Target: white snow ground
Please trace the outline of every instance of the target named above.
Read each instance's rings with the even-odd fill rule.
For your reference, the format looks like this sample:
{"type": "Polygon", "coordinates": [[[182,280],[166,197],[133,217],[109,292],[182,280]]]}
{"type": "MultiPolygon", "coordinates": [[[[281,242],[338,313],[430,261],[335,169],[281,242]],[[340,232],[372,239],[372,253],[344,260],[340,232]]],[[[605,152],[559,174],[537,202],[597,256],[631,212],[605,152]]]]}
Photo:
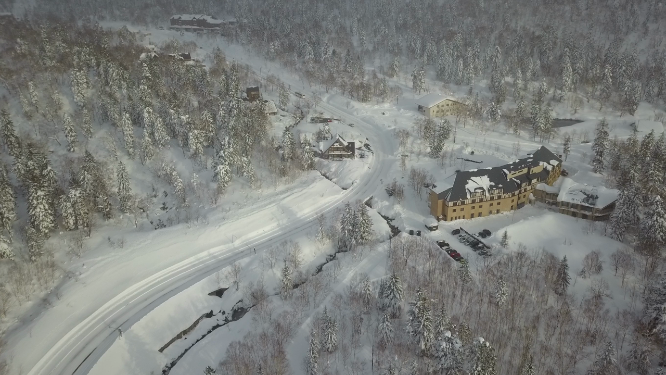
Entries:
{"type": "MultiPolygon", "coordinates": [[[[411,141],[407,172],[401,171],[397,162],[397,146],[392,134],[398,128],[411,129],[412,122],[421,115],[416,111],[414,95],[399,99],[398,104],[361,104],[337,95],[322,95],[323,101],[317,108],[356,124],[354,130],[368,137],[377,154],[366,160],[372,167],[365,175],[359,166],[347,173],[361,182],[344,192],[314,172],[298,182],[299,187],[269,202],[258,202],[234,213],[234,220],[221,220],[221,214],[211,216],[207,226],[187,228],[183,225],[152,232],[129,234],[125,249],[109,253],[93,252],[81,261],[80,274],[63,288],[62,297],[46,312],[37,306],[7,335],[16,367],[31,374],[72,372],[95,347],[100,346],[78,373],[109,374],[143,374],[156,370],[177,351],[175,347],[162,355],[156,351],[167,339],[191,324],[193,320],[213,307],[233,303],[232,294],[220,301],[205,295],[216,282],[211,275],[222,267],[252,255],[249,245],[265,251],[269,238],[305,240],[304,236],[313,229],[306,222],[319,212],[333,210],[340,201],[362,199],[374,195],[382,214],[392,217],[401,229],[423,228],[423,220],[428,217],[427,202],[409,189],[406,177],[410,167],[424,168],[439,177],[471,166],[448,160],[443,167],[427,157],[419,142],[411,141]],[[405,185],[406,199],[399,204],[387,196],[380,185],[394,178],[405,185]],[[122,339],[117,338],[116,328],[122,325],[125,332],[122,339]]],[[[540,207],[528,207],[512,213],[442,224],[439,230],[424,235],[434,239],[446,239],[469,260],[480,261],[479,257],[456,241],[450,234],[451,228],[462,226],[474,233],[486,227],[495,233],[488,243],[497,243],[503,230],[509,231],[513,250],[518,243],[537,248],[544,247],[558,257],[568,255],[572,275],[579,271],[580,260],[590,250],[599,249],[607,262],[609,254],[622,245],[603,236],[587,222],[557,214],[540,207]]],[[[503,129],[485,130],[459,125],[456,130],[456,145],[447,144],[447,150],[460,157],[475,151],[476,156],[486,155],[496,161],[510,161],[542,145],[528,137],[511,135],[503,129]]],[[[171,38],[196,41],[200,48],[192,56],[201,59],[218,44],[229,58],[248,64],[265,75],[275,74],[299,92],[310,92],[306,82],[275,64],[268,62],[237,46],[219,40],[199,38],[192,34],[182,36],[172,31],[149,30],[148,43],[158,44],[171,38]]],[[[612,136],[625,137],[632,133],[629,124],[636,122],[640,137],[651,130],[663,132],[663,124],[653,121],[654,109],[642,103],[634,116],[620,116],[606,108],[603,113],[587,108],[573,117],[565,105],[553,108],[559,118],[575,117],[587,121],[558,131],[591,136],[599,118],[608,117],[612,136]]],[[[174,370],[174,374],[200,373],[206,365],[215,365],[232,337],[239,338],[252,327],[251,313],[241,321],[218,330],[197,345],[174,370]]],[[[592,173],[589,167],[590,145],[576,141],[565,167],[576,182],[603,185],[603,177],[592,173]]],[[[383,274],[384,254],[380,250],[361,262],[351,262],[342,272],[347,275],[362,270],[378,277],[383,274]]],[[[618,282],[607,265],[601,276],[609,281],[612,293],[611,306],[618,309],[628,304],[626,289],[618,289],[618,282]]],[[[303,326],[288,349],[294,375],[301,372],[300,364],[307,327],[303,326]]],[[[246,279],[251,281],[259,259],[259,255],[245,260],[246,279]]],[[[591,280],[572,281],[574,292],[584,293],[591,280]]],[[[450,87],[454,95],[462,97],[466,87],[450,87]]],[[[331,172],[342,177],[346,174],[331,166],[331,172]]],[[[314,246],[305,252],[315,260],[314,246]]],[[[559,150],[558,140],[546,146],[559,150]]],[[[349,185],[348,181],[336,180],[342,186],[349,185]]],[[[342,288],[347,278],[343,277],[338,288],[342,288]]]]}

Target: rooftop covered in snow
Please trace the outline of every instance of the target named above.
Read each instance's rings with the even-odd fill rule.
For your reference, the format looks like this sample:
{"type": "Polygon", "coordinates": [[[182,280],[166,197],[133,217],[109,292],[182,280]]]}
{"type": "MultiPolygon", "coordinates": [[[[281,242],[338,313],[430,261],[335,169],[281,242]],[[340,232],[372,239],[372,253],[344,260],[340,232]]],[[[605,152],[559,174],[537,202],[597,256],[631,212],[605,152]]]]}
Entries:
{"type": "Polygon", "coordinates": [[[416,104],[425,107],[431,107],[443,101],[448,99],[449,100],[456,101],[456,100],[450,97],[442,95],[442,94],[435,93],[431,93],[424,96],[417,100],[416,104]]]}

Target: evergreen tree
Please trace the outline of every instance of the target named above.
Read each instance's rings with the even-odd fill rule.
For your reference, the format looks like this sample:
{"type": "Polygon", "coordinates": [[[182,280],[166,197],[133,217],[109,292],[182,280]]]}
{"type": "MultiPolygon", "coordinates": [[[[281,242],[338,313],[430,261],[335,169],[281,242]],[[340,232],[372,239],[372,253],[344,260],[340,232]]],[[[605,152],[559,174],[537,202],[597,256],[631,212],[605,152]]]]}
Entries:
{"type": "Polygon", "coordinates": [[[469,264],[466,262],[461,262],[459,267],[458,270],[458,277],[460,281],[463,285],[466,285],[472,282],[472,277],[471,272],[469,268],[469,264]]]}
{"type": "Polygon", "coordinates": [[[541,113],[540,129],[541,139],[548,141],[550,138],[552,131],[552,125],[553,121],[552,116],[552,109],[548,103],[541,113]]]}
{"type": "Polygon", "coordinates": [[[430,305],[429,301],[421,290],[417,290],[415,300],[410,303],[410,308],[408,311],[408,332],[412,338],[413,342],[417,345],[419,354],[422,356],[427,356],[431,352],[434,339],[434,334],[432,324],[432,319],[430,305]]]}
{"type": "Polygon", "coordinates": [[[293,287],[292,273],[291,268],[287,265],[286,260],[281,273],[281,294],[284,299],[288,298],[291,294],[293,287]]]}
{"type": "Polygon", "coordinates": [[[610,66],[606,65],[604,69],[603,75],[602,84],[600,95],[601,100],[605,102],[609,100],[612,94],[613,88],[612,70],[610,66]]]}
{"type": "Polygon", "coordinates": [[[124,138],[125,147],[127,151],[130,158],[134,159],[134,136],[133,125],[130,117],[127,112],[123,112],[120,125],[124,138]]]}
{"type": "Polygon", "coordinates": [[[652,197],[650,203],[643,219],[640,224],[640,248],[642,253],[649,256],[659,256],[662,246],[666,245],[666,211],[662,200],[660,196],[657,195],[652,197]]]}
{"type": "Polygon", "coordinates": [[[464,374],[463,369],[463,346],[460,340],[452,335],[450,331],[443,332],[443,333],[438,341],[438,345],[436,353],[437,361],[437,367],[442,373],[460,375],[464,374]]]}
{"type": "Polygon", "coordinates": [[[358,213],[358,222],[356,226],[358,229],[359,236],[358,239],[360,244],[368,244],[373,236],[372,220],[369,214],[367,206],[363,203],[361,203],[357,211],[358,213]]]}
{"type": "Polygon", "coordinates": [[[436,317],[434,323],[434,332],[437,337],[441,337],[445,332],[449,330],[450,323],[450,319],[446,309],[443,305],[439,313],[436,317]]]}
{"type": "Polygon", "coordinates": [[[82,120],[81,125],[85,137],[89,139],[92,138],[93,133],[92,132],[92,123],[90,115],[87,108],[83,107],[81,111],[81,116],[82,120]]]}
{"type": "Polygon", "coordinates": [[[566,294],[568,287],[570,283],[571,277],[568,272],[569,266],[568,268],[568,263],[567,259],[565,255],[561,261],[557,271],[556,277],[554,285],[554,289],[556,294],[561,296],[566,294]]]}
{"type": "Polygon", "coordinates": [[[338,325],[336,321],[332,316],[328,315],[326,307],[325,308],[322,316],[323,336],[323,347],[327,352],[331,353],[337,349],[337,341],[338,325]]]}
{"type": "Polygon", "coordinates": [[[399,73],[400,66],[399,62],[398,57],[394,57],[394,58],[388,70],[388,75],[391,79],[392,78],[396,77],[399,73]]]}
{"type": "Polygon", "coordinates": [[[318,366],[319,348],[319,343],[316,337],[314,332],[313,332],[310,339],[308,352],[307,365],[307,371],[308,375],[316,375],[319,373],[318,366]]]}
{"type": "Polygon", "coordinates": [[[379,323],[378,328],[379,341],[380,345],[385,347],[389,345],[393,342],[394,333],[393,329],[389,315],[385,313],[382,316],[379,323]]]}
{"type": "Polygon", "coordinates": [[[609,340],[605,345],[603,350],[597,356],[594,362],[586,374],[590,375],[613,375],[620,374],[619,367],[616,360],[615,355],[615,351],[611,342],[609,340]]]}
{"type": "Polygon", "coordinates": [[[562,75],[561,79],[562,91],[567,92],[571,92],[573,89],[573,72],[568,51],[566,48],[562,63],[562,75]]]}
{"type": "Polygon", "coordinates": [[[75,129],[74,131],[74,126],[70,116],[68,114],[64,114],[63,126],[65,134],[68,144],[67,148],[68,152],[74,152],[77,144],[77,135],[75,129]]]}
{"type": "Polygon", "coordinates": [[[567,160],[571,150],[571,136],[568,134],[566,134],[564,138],[563,149],[563,154],[565,158],[565,160],[567,160]]]}
{"type": "Polygon", "coordinates": [[[596,132],[594,141],[592,146],[592,150],[594,154],[592,163],[594,172],[599,173],[603,172],[604,168],[604,159],[609,143],[609,139],[608,124],[606,120],[602,119],[599,123],[596,128],[596,132]]]}
{"type": "Polygon", "coordinates": [[[496,286],[494,293],[494,299],[498,306],[503,306],[506,302],[508,295],[508,288],[506,282],[503,278],[500,277],[496,286]]]}
{"type": "Polygon", "coordinates": [[[119,161],[117,173],[118,189],[117,191],[120,203],[120,210],[124,212],[128,212],[130,208],[132,190],[130,184],[129,177],[124,164],[120,161],[119,161]]]}
{"type": "Polygon", "coordinates": [[[521,370],[520,375],[535,375],[535,370],[533,366],[533,359],[532,355],[529,355],[529,358],[527,362],[526,362],[521,370]]]}
{"type": "Polygon", "coordinates": [[[11,260],[14,258],[14,254],[11,248],[10,243],[10,242],[4,235],[0,234],[0,260],[5,259],[11,260]]]}
{"type": "Polygon", "coordinates": [[[152,131],[155,141],[156,147],[161,148],[168,144],[170,138],[167,132],[162,119],[159,115],[153,113],[152,126],[152,131]]]}
{"type": "Polygon", "coordinates": [[[644,303],[642,320],[651,334],[654,334],[662,340],[666,339],[666,309],[663,308],[666,303],[666,273],[662,272],[648,283],[644,297],[644,303]]]}
{"type": "Polygon", "coordinates": [[[536,137],[539,133],[540,129],[542,129],[542,113],[540,104],[535,96],[532,103],[530,121],[532,128],[534,140],[536,137]]]}
{"type": "Polygon", "coordinates": [[[310,146],[306,145],[303,149],[302,156],[302,165],[304,170],[310,170],[314,169],[315,165],[315,156],[310,146]]]}
{"type": "Polygon", "coordinates": [[[28,89],[31,103],[35,108],[35,109],[39,110],[39,101],[35,86],[33,82],[29,80],[28,85],[28,89]]]}
{"type": "Polygon", "coordinates": [[[628,229],[634,226],[638,223],[638,203],[636,200],[636,192],[633,186],[624,186],[620,191],[618,199],[616,202],[615,208],[611,214],[608,224],[608,230],[611,237],[619,241],[623,241],[625,235],[628,229]]]}
{"type": "Polygon", "coordinates": [[[5,237],[8,243],[12,241],[13,233],[12,227],[17,218],[16,211],[16,197],[12,186],[9,181],[6,173],[3,168],[0,172],[0,235],[4,230],[5,237]]]}
{"type": "Polygon", "coordinates": [[[504,249],[508,248],[509,242],[509,238],[507,230],[505,230],[502,235],[501,239],[500,244],[504,249]]]}
{"type": "Polygon", "coordinates": [[[294,139],[293,134],[288,127],[285,127],[282,137],[283,154],[282,155],[284,160],[288,161],[293,159],[295,152],[295,143],[294,139]]]}
{"type": "Polygon", "coordinates": [[[8,150],[10,155],[16,159],[19,157],[21,149],[21,143],[16,133],[13,122],[7,110],[3,109],[0,113],[0,120],[2,123],[2,132],[4,143],[8,150]]]}
{"type": "Polygon", "coordinates": [[[403,291],[402,283],[400,279],[397,275],[393,274],[386,280],[383,280],[378,294],[380,309],[387,312],[392,318],[398,318],[401,313],[401,304],[404,296],[403,291]]]}
{"type": "Polygon", "coordinates": [[[231,170],[228,159],[224,150],[220,150],[218,153],[217,159],[214,166],[214,178],[217,182],[217,186],[218,194],[224,193],[232,178],[231,170]]]}
{"type": "Polygon", "coordinates": [[[637,337],[632,341],[631,348],[627,356],[627,369],[637,372],[640,375],[648,375],[650,367],[650,350],[641,339],[637,337]]]}
{"type": "Polygon", "coordinates": [[[486,341],[482,338],[475,338],[474,346],[476,357],[474,365],[472,369],[471,375],[496,375],[496,358],[495,349],[486,341]]]}
{"type": "Polygon", "coordinates": [[[146,128],[143,129],[142,152],[142,161],[144,165],[153,158],[155,154],[155,149],[151,138],[146,128]]]}
{"type": "Polygon", "coordinates": [[[345,205],[343,213],[340,220],[340,237],[338,243],[338,249],[341,251],[350,251],[354,249],[356,244],[356,240],[355,229],[356,223],[354,219],[355,213],[350,203],[348,201],[345,205]]]}
{"type": "Polygon", "coordinates": [[[493,101],[492,103],[491,101],[488,111],[488,116],[490,120],[491,121],[495,123],[500,121],[501,112],[499,106],[493,101]]]}
{"type": "Polygon", "coordinates": [[[363,303],[364,312],[368,312],[369,308],[370,310],[371,303],[373,299],[373,292],[372,285],[370,279],[366,277],[363,281],[361,287],[361,295],[363,303]]]}

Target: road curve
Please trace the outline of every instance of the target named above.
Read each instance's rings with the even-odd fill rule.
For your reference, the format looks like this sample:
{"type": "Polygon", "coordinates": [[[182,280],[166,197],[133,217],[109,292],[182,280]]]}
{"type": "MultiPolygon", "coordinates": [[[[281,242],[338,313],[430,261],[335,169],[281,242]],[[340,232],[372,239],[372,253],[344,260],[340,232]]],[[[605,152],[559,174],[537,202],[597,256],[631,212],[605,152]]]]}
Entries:
{"type": "MultiPolygon", "coordinates": [[[[22,330],[16,330],[7,340],[11,347],[23,349],[32,348],[31,341],[36,339],[43,340],[41,347],[47,346],[49,350],[44,353],[31,353],[30,358],[39,358],[35,363],[20,363],[23,370],[29,368],[28,375],[59,374],[87,374],[97,361],[116,339],[118,326],[125,332],[153,309],[179,292],[238,260],[251,255],[251,247],[262,251],[272,244],[299,234],[313,230],[315,215],[330,212],[346,202],[364,199],[376,193],[380,186],[380,180],[388,176],[391,167],[395,160],[392,156],[396,147],[394,140],[386,134],[387,130],[349,114],[329,103],[320,103],[321,107],[349,122],[354,122],[358,130],[367,136],[374,152],[371,170],[335,201],[305,209],[299,213],[299,218],[283,226],[268,231],[239,244],[218,246],[176,263],[130,285],[122,292],[114,296],[109,296],[109,300],[80,322],[62,321],[62,327],[52,327],[45,333],[43,329],[37,332],[22,330]]],[[[47,309],[29,326],[34,327],[50,313],[47,309]]],[[[15,352],[15,360],[21,360],[21,352],[15,352]]],[[[109,283],[118,282],[123,280],[109,280],[109,283]]],[[[105,293],[105,289],[96,292],[105,293]]]]}

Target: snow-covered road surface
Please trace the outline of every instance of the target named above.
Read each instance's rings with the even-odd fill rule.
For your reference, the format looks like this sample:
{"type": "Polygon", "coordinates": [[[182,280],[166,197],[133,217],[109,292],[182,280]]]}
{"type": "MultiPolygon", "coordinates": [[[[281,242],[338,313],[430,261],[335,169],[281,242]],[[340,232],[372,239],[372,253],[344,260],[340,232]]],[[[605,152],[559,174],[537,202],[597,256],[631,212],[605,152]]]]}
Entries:
{"type": "Polygon", "coordinates": [[[7,337],[15,367],[30,375],[47,374],[86,374],[118,336],[118,327],[125,332],[150,311],[177,293],[238,260],[253,254],[253,248],[262,251],[271,245],[300,233],[313,230],[315,215],[332,211],[346,202],[366,199],[381,189],[380,180],[387,175],[395,158],[386,155],[393,155],[397,145],[388,130],[366,122],[329,103],[321,103],[320,107],[355,125],[367,137],[375,153],[370,170],[350,190],[324,197],[317,185],[289,196],[283,200],[220,224],[212,222],[200,233],[193,229],[198,236],[194,241],[191,235],[178,235],[178,231],[190,231],[183,225],[144,234],[142,240],[123,252],[123,257],[114,256],[92,267],[76,281],[70,281],[62,290],[62,297],[48,310],[35,312],[17,324],[7,337]],[[276,206],[287,219],[276,223],[271,214],[276,212],[276,206]],[[232,244],[227,242],[232,232],[232,244]]]}

